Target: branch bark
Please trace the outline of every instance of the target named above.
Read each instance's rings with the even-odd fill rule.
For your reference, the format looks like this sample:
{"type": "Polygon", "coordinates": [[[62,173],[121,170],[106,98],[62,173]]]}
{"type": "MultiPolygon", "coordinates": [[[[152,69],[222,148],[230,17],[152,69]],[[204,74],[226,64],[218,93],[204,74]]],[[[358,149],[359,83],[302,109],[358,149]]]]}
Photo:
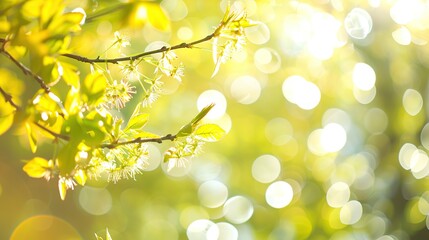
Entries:
{"type": "Polygon", "coordinates": [[[12,95],[11,95],[6,92],[0,87],[0,92],[3,96],[5,99],[5,101],[10,103],[16,110],[20,110],[20,106],[15,103],[12,99],[12,95]]]}
{"type": "Polygon", "coordinates": [[[7,40],[2,38],[1,40],[0,38],[0,43],[2,43],[2,45],[0,49],[0,52],[7,57],[16,65],[17,65],[20,70],[26,75],[30,76],[38,82],[38,83],[45,92],[49,94],[51,92],[50,89],[41,77],[34,73],[27,67],[19,61],[13,57],[10,53],[5,50],[5,45],[7,42],[7,40]]]}
{"type": "Polygon", "coordinates": [[[138,143],[145,143],[150,142],[161,143],[164,141],[172,141],[176,139],[176,135],[169,134],[165,135],[165,136],[157,138],[138,138],[128,141],[121,142],[115,143],[109,143],[100,145],[100,148],[107,148],[112,149],[117,147],[123,145],[138,143]]]}
{"type": "Polygon", "coordinates": [[[78,55],[72,54],[63,54],[61,55],[81,62],[88,63],[109,63],[118,64],[119,62],[126,61],[132,61],[143,57],[146,56],[158,53],[160,53],[172,50],[184,48],[191,48],[196,45],[210,40],[214,37],[215,37],[215,34],[213,33],[201,39],[188,43],[183,43],[175,45],[171,47],[168,47],[164,46],[158,49],[151,51],[141,53],[136,55],[124,57],[116,58],[100,58],[99,56],[96,58],[92,59],[78,55]]]}

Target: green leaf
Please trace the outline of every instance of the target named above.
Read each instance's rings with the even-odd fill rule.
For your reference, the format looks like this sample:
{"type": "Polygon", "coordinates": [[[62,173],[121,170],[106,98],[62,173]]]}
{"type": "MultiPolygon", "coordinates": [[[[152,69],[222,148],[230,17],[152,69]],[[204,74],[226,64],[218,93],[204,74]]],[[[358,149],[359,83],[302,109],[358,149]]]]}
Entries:
{"type": "Polygon", "coordinates": [[[88,177],[86,173],[87,172],[85,172],[81,169],[79,169],[75,174],[73,177],[76,181],[76,182],[82,186],[84,186],[88,177]]]}
{"type": "Polygon", "coordinates": [[[212,142],[218,141],[225,136],[225,132],[222,128],[215,124],[203,124],[205,125],[200,125],[194,132],[195,137],[203,141],[212,142]]]}
{"type": "Polygon", "coordinates": [[[171,27],[170,22],[168,17],[159,5],[154,3],[147,3],[146,6],[148,20],[151,25],[155,28],[162,31],[169,31],[171,27]]]}
{"type": "Polygon", "coordinates": [[[194,116],[194,119],[190,122],[195,125],[196,123],[197,125],[200,120],[201,122],[201,119],[205,117],[208,113],[215,105],[216,104],[212,103],[211,104],[203,108],[195,118],[194,116]]]}
{"type": "Polygon", "coordinates": [[[77,89],[79,88],[79,80],[78,71],[76,66],[65,62],[61,62],[62,70],[63,68],[63,73],[62,77],[65,82],[69,85],[72,86],[77,89]]]}
{"type": "Polygon", "coordinates": [[[176,135],[178,137],[183,137],[188,136],[193,133],[193,132],[198,124],[208,113],[215,105],[214,103],[211,104],[205,107],[186,125],[181,128],[176,135]]]}
{"type": "Polygon", "coordinates": [[[148,132],[143,132],[145,131],[141,132],[140,132],[132,136],[134,139],[137,138],[145,139],[154,138],[160,138],[160,136],[156,134],[148,132]]]}
{"type": "Polygon", "coordinates": [[[27,173],[30,177],[36,178],[40,178],[44,176],[45,176],[46,172],[53,167],[51,163],[47,160],[43,158],[39,157],[36,157],[26,163],[23,168],[23,171],[27,173]]]}
{"type": "Polygon", "coordinates": [[[129,130],[133,129],[134,130],[138,130],[144,127],[148,120],[149,114],[145,113],[141,113],[143,114],[139,114],[131,116],[127,125],[124,130],[126,132],[129,130]]]}
{"type": "Polygon", "coordinates": [[[112,128],[113,120],[111,115],[107,114],[104,116],[97,111],[93,110],[87,114],[84,118],[77,118],[80,126],[82,130],[80,138],[84,140],[86,145],[91,146],[96,146],[100,144],[104,139],[109,130],[112,128]]]}
{"type": "Polygon", "coordinates": [[[30,123],[27,122],[25,125],[26,126],[27,134],[29,141],[30,147],[32,152],[35,153],[37,149],[37,140],[34,132],[31,127],[30,123]]]}
{"type": "Polygon", "coordinates": [[[94,72],[96,73],[89,74],[85,79],[83,83],[82,90],[82,100],[90,105],[96,105],[100,104],[103,100],[103,98],[107,84],[105,77],[99,72],[94,72]]]}
{"type": "Polygon", "coordinates": [[[75,167],[76,166],[76,162],[75,158],[78,151],[77,144],[78,146],[78,144],[74,142],[70,142],[64,146],[59,152],[57,157],[58,159],[58,165],[60,172],[61,175],[66,176],[71,173],[71,172],[75,167]]]}
{"type": "Polygon", "coordinates": [[[59,193],[60,195],[61,200],[65,200],[67,190],[67,186],[65,180],[62,178],[60,178],[58,182],[59,193]]]}
{"type": "Polygon", "coordinates": [[[0,135],[2,135],[4,133],[12,126],[14,117],[14,111],[15,109],[9,104],[2,104],[4,103],[0,104],[0,135]]]}
{"type": "Polygon", "coordinates": [[[111,237],[109,232],[107,228],[106,229],[106,240],[112,240],[112,237],[111,237]]]}

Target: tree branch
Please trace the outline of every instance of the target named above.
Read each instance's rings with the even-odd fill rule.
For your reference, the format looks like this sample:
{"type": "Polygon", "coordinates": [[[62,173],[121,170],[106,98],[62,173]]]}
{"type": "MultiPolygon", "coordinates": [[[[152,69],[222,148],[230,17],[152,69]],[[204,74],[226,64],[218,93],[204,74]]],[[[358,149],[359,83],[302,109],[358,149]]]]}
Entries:
{"type": "Polygon", "coordinates": [[[18,66],[25,75],[28,75],[35,79],[46,93],[50,93],[51,92],[49,86],[47,86],[43,79],[41,77],[34,73],[28,68],[23,64],[16,59],[8,52],[4,48],[7,41],[6,39],[0,39],[0,41],[2,44],[0,51],[2,53],[10,59],[14,64],[18,66]]]}
{"type": "Polygon", "coordinates": [[[0,93],[2,94],[5,99],[5,101],[10,103],[16,110],[20,110],[20,106],[15,103],[12,99],[12,96],[6,92],[0,87],[0,93]]]}
{"type": "Polygon", "coordinates": [[[90,63],[110,63],[117,64],[122,61],[132,61],[140,58],[146,56],[158,53],[166,52],[166,51],[184,48],[191,48],[195,45],[211,40],[216,35],[213,33],[201,39],[188,43],[183,43],[169,47],[164,46],[158,49],[151,51],[141,53],[136,55],[124,57],[116,58],[101,58],[98,56],[97,58],[93,59],[73,54],[62,54],[62,57],[63,56],[74,59],[81,62],[90,63]]]}
{"type": "Polygon", "coordinates": [[[34,120],[34,124],[43,130],[47,132],[53,136],[59,139],[62,139],[68,141],[70,140],[70,137],[66,135],[64,135],[54,132],[51,130],[42,125],[35,121],[34,120]]]}
{"type": "Polygon", "coordinates": [[[136,143],[143,143],[152,142],[161,143],[164,141],[172,141],[176,139],[176,135],[169,134],[165,135],[165,136],[157,138],[138,138],[128,141],[121,142],[115,143],[100,144],[100,148],[107,148],[112,149],[122,145],[124,145],[136,143]]]}

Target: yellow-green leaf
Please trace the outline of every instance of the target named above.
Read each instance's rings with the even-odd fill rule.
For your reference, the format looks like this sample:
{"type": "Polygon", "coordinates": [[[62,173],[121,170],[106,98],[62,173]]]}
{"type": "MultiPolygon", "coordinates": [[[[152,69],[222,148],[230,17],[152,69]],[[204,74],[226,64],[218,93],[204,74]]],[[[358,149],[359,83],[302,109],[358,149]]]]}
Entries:
{"type": "Polygon", "coordinates": [[[75,173],[74,178],[78,184],[79,184],[83,186],[84,186],[88,177],[87,176],[85,172],[81,169],[80,169],[75,173]]]}
{"type": "Polygon", "coordinates": [[[25,125],[26,126],[27,134],[29,141],[30,147],[32,152],[35,153],[37,149],[37,139],[34,132],[31,127],[30,123],[27,122],[25,125]]]}
{"type": "Polygon", "coordinates": [[[137,134],[133,135],[133,138],[150,139],[148,138],[160,138],[160,136],[156,134],[148,132],[138,132],[137,134]]]}
{"type": "Polygon", "coordinates": [[[12,126],[14,117],[14,111],[15,109],[9,104],[5,104],[1,103],[0,106],[0,135],[2,135],[4,133],[12,126]]]}
{"type": "Polygon", "coordinates": [[[194,131],[195,137],[203,141],[212,142],[218,141],[219,140],[224,137],[226,133],[225,132],[222,128],[215,124],[203,124],[205,125],[201,125],[194,131]]]}
{"type": "Polygon", "coordinates": [[[124,130],[126,133],[126,131],[131,129],[138,130],[144,127],[148,120],[149,114],[145,113],[143,113],[141,114],[133,115],[130,119],[127,125],[124,130]]]}
{"type": "Polygon", "coordinates": [[[78,143],[72,142],[70,142],[64,146],[59,152],[57,157],[58,165],[61,174],[64,175],[69,175],[75,167],[76,165],[76,161],[77,147],[78,143]]]}
{"type": "Polygon", "coordinates": [[[63,73],[62,77],[67,84],[74,87],[74,88],[79,89],[79,80],[78,71],[76,66],[65,62],[61,62],[63,73]]]}
{"type": "Polygon", "coordinates": [[[112,238],[107,228],[106,229],[106,240],[112,240],[112,238]]]}
{"type": "Polygon", "coordinates": [[[95,73],[89,74],[85,79],[83,83],[82,90],[82,100],[90,105],[98,105],[103,99],[103,98],[107,84],[106,80],[102,73],[96,72],[95,73]]]}
{"type": "Polygon", "coordinates": [[[51,163],[47,160],[43,158],[39,157],[36,157],[26,163],[23,167],[23,171],[27,173],[30,177],[36,178],[40,178],[45,176],[48,171],[53,167],[51,163]]]}
{"type": "Polygon", "coordinates": [[[65,200],[67,190],[67,186],[64,179],[62,178],[60,178],[58,182],[59,193],[60,195],[61,200],[65,200]]]}
{"type": "Polygon", "coordinates": [[[146,6],[148,20],[151,25],[157,29],[163,31],[169,31],[171,27],[169,18],[159,5],[154,3],[147,3],[146,6]]]}

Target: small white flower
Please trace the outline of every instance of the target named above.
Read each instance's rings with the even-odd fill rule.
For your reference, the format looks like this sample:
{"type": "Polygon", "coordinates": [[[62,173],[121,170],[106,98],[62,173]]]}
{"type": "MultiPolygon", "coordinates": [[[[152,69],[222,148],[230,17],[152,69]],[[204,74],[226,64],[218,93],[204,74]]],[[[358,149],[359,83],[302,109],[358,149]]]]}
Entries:
{"type": "Polygon", "coordinates": [[[114,34],[114,35],[116,39],[114,43],[114,45],[119,45],[117,46],[124,47],[124,48],[131,45],[130,44],[128,37],[125,36],[120,34],[117,30],[114,34]]]}

